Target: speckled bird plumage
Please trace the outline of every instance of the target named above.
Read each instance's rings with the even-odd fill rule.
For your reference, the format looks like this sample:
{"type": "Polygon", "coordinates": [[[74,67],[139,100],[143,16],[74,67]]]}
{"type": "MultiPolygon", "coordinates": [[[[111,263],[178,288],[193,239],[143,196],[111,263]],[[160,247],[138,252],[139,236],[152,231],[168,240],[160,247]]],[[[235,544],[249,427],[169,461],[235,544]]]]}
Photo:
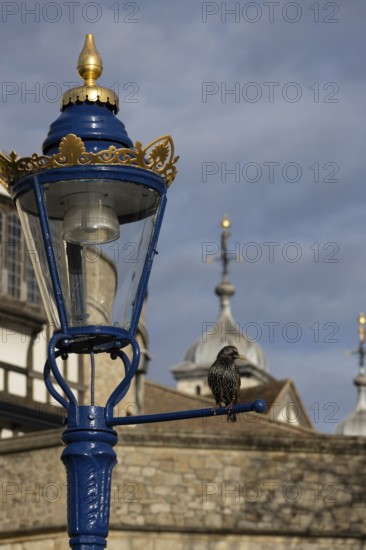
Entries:
{"type": "Polygon", "coordinates": [[[240,376],[235,361],[240,358],[237,348],[234,346],[226,346],[219,351],[215,361],[210,368],[208,374],[208,384],[212,392],[216,402],[215,408],[219,407],[223,402],[228,409],[228,415],[227,420],[233,422],[237,421],[237,414],[230,412],[231,407],[238,402],[240,385],[240,376]]]}

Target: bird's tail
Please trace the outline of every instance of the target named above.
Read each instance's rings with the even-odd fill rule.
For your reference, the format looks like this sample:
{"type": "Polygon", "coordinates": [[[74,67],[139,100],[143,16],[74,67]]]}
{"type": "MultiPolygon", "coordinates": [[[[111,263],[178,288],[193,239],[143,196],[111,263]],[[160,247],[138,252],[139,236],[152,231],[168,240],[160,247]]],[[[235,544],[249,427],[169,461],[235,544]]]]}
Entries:
{"type": "Polygon", "coordinates": [[[227,416],[227,422],[237,422],[237,414],[235,413],[228,413],[227,416]]]}

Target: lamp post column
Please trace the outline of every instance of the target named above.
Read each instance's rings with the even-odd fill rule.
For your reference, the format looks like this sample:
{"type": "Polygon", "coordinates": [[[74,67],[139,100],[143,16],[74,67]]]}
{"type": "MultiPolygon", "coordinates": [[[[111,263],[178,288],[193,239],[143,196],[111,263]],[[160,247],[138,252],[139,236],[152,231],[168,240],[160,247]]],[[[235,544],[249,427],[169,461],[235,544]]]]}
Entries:
{"type": "Polygon", "coordinates": [[[117,441],[117,432],[105,425],[105,408],[94,406],[78,406],[72,412],[69,408],[68,426],[64,433],[62,438],[66,446],[62,454],[61,459],[65,466],[67,474],[68,498],[68,530],[71,548],[79,550],[98,550],[104,548],[107,544],[106,539],[108,535],[112,470],[117,462],[116,454],[113,448],[117,441]]]}

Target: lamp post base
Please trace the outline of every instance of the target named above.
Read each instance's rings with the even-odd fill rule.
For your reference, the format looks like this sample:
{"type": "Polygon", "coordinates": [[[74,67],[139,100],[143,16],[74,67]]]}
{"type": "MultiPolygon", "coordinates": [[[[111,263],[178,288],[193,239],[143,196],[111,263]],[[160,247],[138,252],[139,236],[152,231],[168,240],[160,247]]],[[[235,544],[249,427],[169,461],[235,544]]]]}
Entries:
{"type": "Polygon", "coordinates": [[[81,536],[79,537],[71,538],[69,541],[70,547],[75,550],[102,550],[107,546],[107,542],[105,538],[96,537],[88,536],[81,536]]]}
{"type": "Polygon", "coordinates": [[[70,548],[80,550],[100,550],[106,547],[107,543],[106,539],[108,535],[112,468],[117,464],[116,454],[113,448],[117,441],[117,433],[105,424],[105,411],[104,407],[88,406],[71,406],[68,411],[67,428],[61,437],[66,445],[61,457],[67,472],[68,502],[68,531],[70,538],[70,548]]]}

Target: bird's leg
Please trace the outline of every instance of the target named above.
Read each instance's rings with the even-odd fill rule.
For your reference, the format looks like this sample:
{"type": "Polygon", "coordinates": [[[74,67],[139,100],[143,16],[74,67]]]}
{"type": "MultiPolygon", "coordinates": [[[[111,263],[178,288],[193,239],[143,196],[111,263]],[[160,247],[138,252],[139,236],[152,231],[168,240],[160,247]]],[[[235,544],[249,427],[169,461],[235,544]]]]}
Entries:
{"type": "Polygon", "coordinates": [[[217,403],[216,403],[213,408],[212,410],[213,410],[214,415],[216,415],[217,409],[221,406],[221,402],[217,403]]]}
{"type": "Polygon", "coordinates": [[[232,409],[236,402],[232,402],[227,405],[226,404],[227,410],[227,421],[230,422],[236,422],[237,420],[237,415],[236,413],[232,413],[232,409]]]}

